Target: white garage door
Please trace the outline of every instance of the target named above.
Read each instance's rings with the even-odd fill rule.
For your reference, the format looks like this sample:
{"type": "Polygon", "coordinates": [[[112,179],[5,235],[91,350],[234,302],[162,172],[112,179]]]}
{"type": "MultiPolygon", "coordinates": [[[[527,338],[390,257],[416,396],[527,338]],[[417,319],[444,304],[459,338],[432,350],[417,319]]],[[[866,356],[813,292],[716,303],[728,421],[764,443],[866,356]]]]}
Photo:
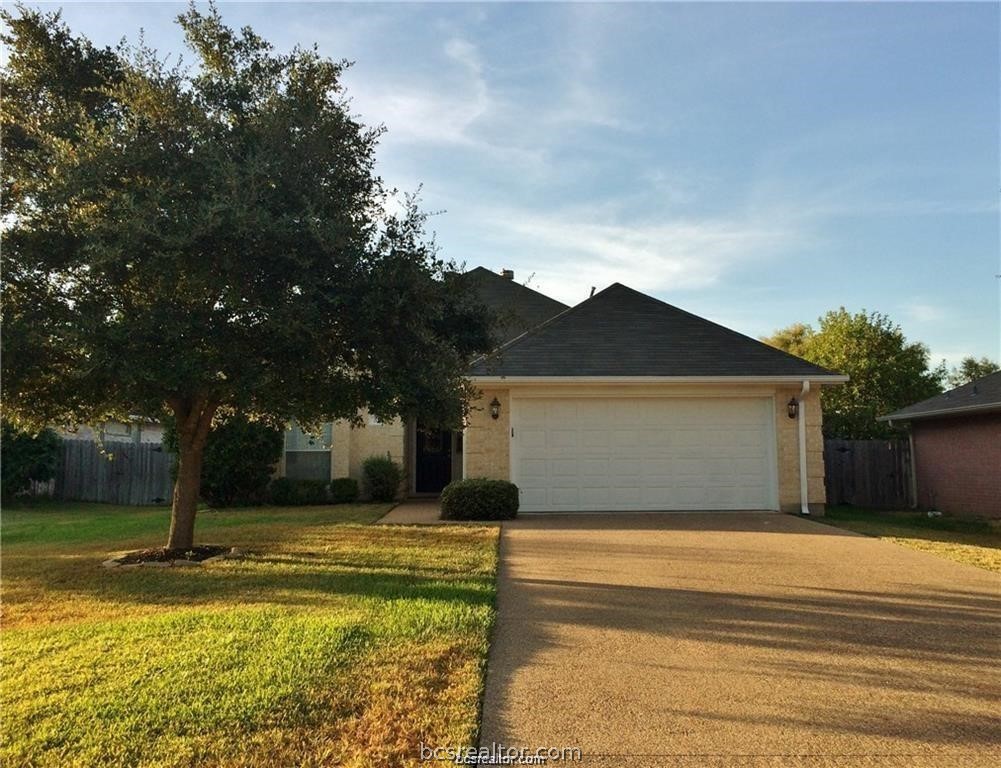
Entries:
{"type": "Polygon", "coordinates": [[[521,490],[522,511],[733,510],[764,510],[777,508],[773,403],[770,398],[634,398],[630,399],[574,398],[545,399],[523,398],[512,401],[512,478],[521,490]]]}

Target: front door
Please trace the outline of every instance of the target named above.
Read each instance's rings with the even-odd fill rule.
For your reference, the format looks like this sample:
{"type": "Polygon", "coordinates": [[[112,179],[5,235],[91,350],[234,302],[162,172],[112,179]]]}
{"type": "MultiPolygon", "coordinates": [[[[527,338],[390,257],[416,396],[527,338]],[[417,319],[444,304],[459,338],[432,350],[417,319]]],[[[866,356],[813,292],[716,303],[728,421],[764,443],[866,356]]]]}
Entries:
{"type": "Polygon", "coordinates": [[[427,430],[418,426],[416,433],[415,468],[415,490],[419,493],[439,493],[451,481],[452,459],[452,445],[451,432],[447,430],[427,430]]]}

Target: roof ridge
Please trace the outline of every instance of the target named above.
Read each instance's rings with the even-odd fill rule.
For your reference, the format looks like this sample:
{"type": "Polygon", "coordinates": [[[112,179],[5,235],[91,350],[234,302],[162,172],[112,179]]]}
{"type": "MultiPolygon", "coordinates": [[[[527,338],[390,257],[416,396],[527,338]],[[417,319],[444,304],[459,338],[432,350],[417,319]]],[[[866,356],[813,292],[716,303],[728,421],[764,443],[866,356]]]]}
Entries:
{"type": "Polygon", "coordinates": [[[619,286],[639,295],[644,298],[658,303],[694,319],[714,326],[730,334],[738,336],[756,343],[792,359],[809,363],[831,374],[836,373],[825,367],[782,349],[768,344],[759,339],[753,337],[696,314],[658,298],[644,293],[621,283],[615,283],[608,287],[619,286]]]}
{"type": "Polygon", "coordinates": [[[541,297],[547,300],[565,307],[570,306],[540,291],[518,282],[512,278],[508,279],[488,268],[481,265],[477,266],[463,274],[470,275],[476,272],[481,272],[489,275],[493,278],[506,284],[541,297]]]}
{"type": "Polygon", "coordinates": [[[471,367],[498,355],[518,343],[535,334],[551,324],[558,319],[562,318],[578,309],[603,293],[609,289],[607,287],[600,292],[593,295],[573,306],[565,305],[567,308],[539,324],[528,329],[519,335],[502,344],[490,352],[475,359],[470,364],[471,367]]]}

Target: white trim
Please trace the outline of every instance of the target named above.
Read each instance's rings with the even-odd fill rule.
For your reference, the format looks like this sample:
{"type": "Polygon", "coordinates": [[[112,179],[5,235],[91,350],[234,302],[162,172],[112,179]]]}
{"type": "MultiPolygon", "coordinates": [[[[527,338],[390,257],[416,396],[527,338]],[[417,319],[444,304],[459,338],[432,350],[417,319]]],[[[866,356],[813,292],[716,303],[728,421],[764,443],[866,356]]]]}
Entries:
{"type": "MultiPolygon", "coordinates": [[[[618,384],[682,383],[738,384],[743,383],[788,383],[801,384],[805,379],[801,376],[566,376],[562,377],[502,376],[472,376],[468,378],[472,383],[493,385],[502,384],[514,385],[527,384],[578,384],[585,383],[618,384]]],[[[807,377],[809,381],[823,384],[830,383],[843,383],[849,381],[848,375],[832,374],[807,377]]]]}

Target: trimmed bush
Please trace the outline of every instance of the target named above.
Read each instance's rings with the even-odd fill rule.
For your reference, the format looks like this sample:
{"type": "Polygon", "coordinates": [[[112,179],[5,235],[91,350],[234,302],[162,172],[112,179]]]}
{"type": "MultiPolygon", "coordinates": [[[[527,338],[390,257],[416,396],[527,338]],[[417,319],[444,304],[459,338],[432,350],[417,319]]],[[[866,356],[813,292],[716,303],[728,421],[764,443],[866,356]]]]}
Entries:
{"type": "Polygon", "coordinates": [[[372,456],[364,460],[362,467],[367,491],[373,501],[390,502],[396,499],[403,476],[402,467],[396,463],[388,456],[372,456]]]}
{"type": "Polygon", "coordinates": [[[279,506],[325,505],[329,503],[328,490],[328,483],[321,480],[291,479],[283,477],[274,479],[270,484],[269,495],[272,504],[279,506]]]}
{"type": "Polygon", "coordinates": [[[330,495],[332,503],[336,504],[349,503],[355,502],[358,498],[359,494],[359,487],[358,482],[353,478],[346,477],[333,479],[330,484],[330,495]]]}
{"type": "Polygon", "coordinates": [[[60,453],[61,439],[50,429],[45,429],[36,435],[21,431],[10,424],[3,422],[0,443],[0,470],[0,497],[4,503],[9,502],[18,494],[28,490],[32,481],[46,482],[54,477],[60,453]]]}
{"type": "Polygon", "coordinates": [[[441,519],[458,520],[502,520],[515,518],[519,507],[519,495],[517,486],[509,481],[473,478],[451,482],[441,493],[441,519]]]}
{"type": "Polygon", "coordinates": [[[272,504],[279,506],[291,506],[296,504],[296,490],[293,481],[288,478],[280,477],[271,481],[269,488],[269,497],[272,504]]]}

